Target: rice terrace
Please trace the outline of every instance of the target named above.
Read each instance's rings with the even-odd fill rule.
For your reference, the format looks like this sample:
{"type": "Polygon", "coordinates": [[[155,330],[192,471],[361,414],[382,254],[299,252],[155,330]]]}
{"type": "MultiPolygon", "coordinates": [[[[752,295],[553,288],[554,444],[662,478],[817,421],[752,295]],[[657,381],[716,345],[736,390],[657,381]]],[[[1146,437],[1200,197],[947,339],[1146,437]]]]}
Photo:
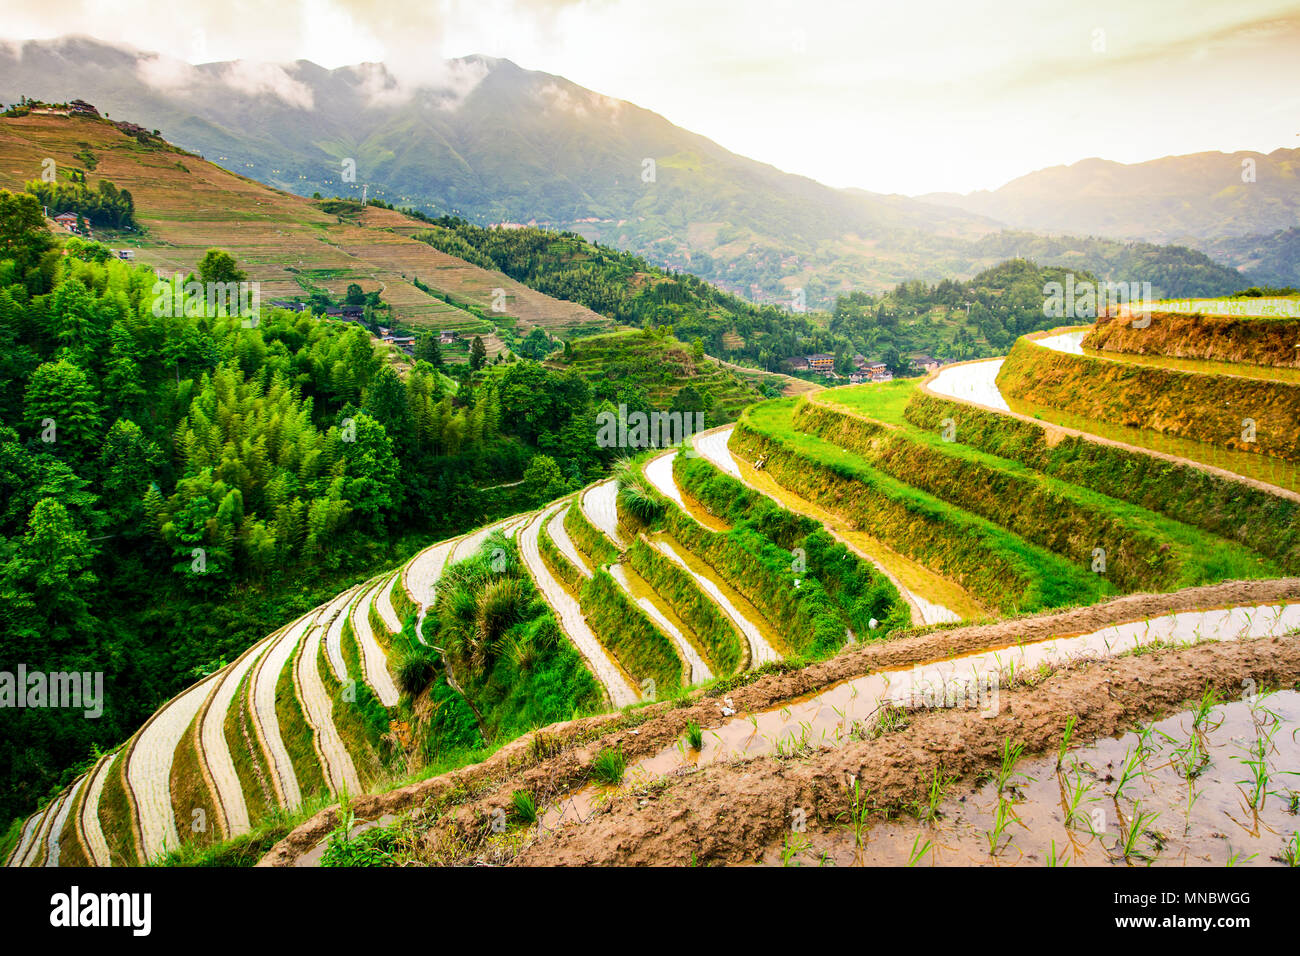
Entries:
{"type": "Polygon", "coordinates": [[[780,7],[770,22],[798,39],[779,55],[738,5],[670,10],[681,36],[632,15],[629,3],[551,7],[512,0],[509,30],[460,5],[398,13],[332,0],[286,7],[259,47],[186,1],[199,46],[187,54],[149,52],[156,31],[126,41],[92,13],[24,9],[0,51],[0,843],[16,919],[137,936],[180,935],[187,892],[225,900],[217,936],[251,927],[234,898],[338,899],[360,871],[448,902],[424,877],[454,866],[467,899],[497,898],[483,881],[536,867],[730,868],[737,879],[780,868],[893,869],[860,888],[905,917],[941,893],[958,920],[984,905],[950,877],[975,866],[1044,928],[1069,898],[1083,928],[1243,931],[1286,921],[1274,869],[1300,867],[1300,157],[1283,135],[1283,100],[1223,104],[1198,79],[1295,59],[1300,15],[1199,3],[1197,26],[1156,10],[1140,30],[1115,4],[1023,18],[977,63],[957,41],[911,39],[917,23],[939,21],[986,40],[987,19],[939,0],[909,12],[780,7]],[[1119,109],[1115,85],[1142,86],[1143,133],[1070,145],[1046,99],[1057,72],[1096,110],[1119,109]],[[891,101],[878,82],[907,61],[939,77],[891,101]],[[619,67],[574,45],[618,25],[625,33],[619,67]],[[666,110],[675,120],[545,71],[572,61],[574,73],[666,110]],[[1187,107],[1221,128],[1195,140],[1164,114],[1187,107]],[[842,135],[793,136],[784,111],[842,135]],[[862,66],[858,41],[897,36],[862,66]],[[929,124],[953,133],[941,160],[929,124]],[[890,129],[888,150],[856,127],[890,129]]]}

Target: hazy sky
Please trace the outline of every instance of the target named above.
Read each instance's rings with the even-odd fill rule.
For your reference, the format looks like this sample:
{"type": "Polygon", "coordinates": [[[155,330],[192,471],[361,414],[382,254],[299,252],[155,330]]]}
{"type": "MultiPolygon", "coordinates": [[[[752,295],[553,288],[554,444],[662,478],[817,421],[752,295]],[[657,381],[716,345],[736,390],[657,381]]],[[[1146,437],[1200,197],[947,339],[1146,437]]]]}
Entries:
{"type": "Polygon", "coordinates": [[[903,0],[439,0],[431,3],[370,0],[221,0],[6,0],[1,34],[14,40],[80,33],[196,62],[241,58],[286,61],[304,57],[328,67],[378,60],[411,80],[428,75],[437,59],[475,53],[504,57],[650,109],[735,151],[835,185],[905,193],[992,188],[1031,170],[1094,156],[1128,162],[1187,152],[1300,146],[1300,83],[1296,82],[1300,37],[1300,0],[1094,0],[1088,3],[1045,0],[903,0]]]}

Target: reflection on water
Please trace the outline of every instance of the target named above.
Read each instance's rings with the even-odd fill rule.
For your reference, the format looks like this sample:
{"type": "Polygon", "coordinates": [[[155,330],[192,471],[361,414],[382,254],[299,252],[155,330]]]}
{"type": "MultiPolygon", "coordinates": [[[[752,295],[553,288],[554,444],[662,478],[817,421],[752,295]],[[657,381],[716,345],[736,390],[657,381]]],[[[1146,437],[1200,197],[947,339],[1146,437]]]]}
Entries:
{"type": "MultiPolygon", "coordinates": [[[[765,853],[764,862],[851,865],[1172,865],[1176,866],[1277,865],[1300,851],[1295,835],[1300,827],[1300,718],[1300,692],[1282,691],[1230,703],[1199,707],[1139,728],[1136,732],[1068,751],[1059,763],[1056,754],[1022,761],[1009,770],[1003,787],[994,779],[978,787],[952,787],[933,805],[922,797],[915,817],[854,829],[846,818],[844,827],[791,835],[765,853]]],[[[859,807],[871,807],[870,794],[860,796],[859,807]]]]}
{"type": "MultiPolygon", "coordinates": [[[[1002,705],[1000,690],[1018,673],[1059,666],[1073,661],[1109,657],[1144,647],[1186,645],[1212,640],[1223,641],[1277,636],[1300,629],[1300,603],[1182,612],[1112,625],[1088,633],[1055,637],[899,668],[891,668],[838,683],[806,697],[790,700],[775,708],[737,716],[704,731],[702,747],[696,752],[681,741],[629,767],[624,785],[639,786],[669,774],[680,773],[715,762],[838,746],[871,730],[890,707],[966,706],[992,716],[1002,705]]],[[[550,813],[544,820],[549,827],[587,818],[600,795],[608,796],[610,790],[592,786],[564,798],[567,811],[550,813]]],[[[1300,791],[1300,778],[1287,778],[1300,791]]],[[[1300,759],[1289,766],[1300,770],[1300,759]]]]}

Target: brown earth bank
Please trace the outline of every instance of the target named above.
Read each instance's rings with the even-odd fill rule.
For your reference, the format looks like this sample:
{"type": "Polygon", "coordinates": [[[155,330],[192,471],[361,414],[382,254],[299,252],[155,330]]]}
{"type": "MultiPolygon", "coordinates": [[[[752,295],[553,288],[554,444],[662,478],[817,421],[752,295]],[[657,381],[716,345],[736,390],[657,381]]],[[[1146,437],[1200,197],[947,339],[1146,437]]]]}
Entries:
{"type": "Polygon", "coordinates": [[[1070,717],[1077,717],[1072,740],[1081,741],[1128,732],[1135,724],[1169,714],[1209,690],[1238,696],[1244,675],[1264,686],[1294,686],[1300,679],[1300,639],[1290,636],[1241,642],[1212,643],[1074,665],[1005,694],[1000,712],[991,718],[963,708],[909,712],[905,727],[834,749],[814,749],[806,755],[711,764],[696,772],[667,778],[665,787],[621,795],[602,804],[588,822],[565,827],[525,848],[513,862],[524,865],[669,865],[736,864],[754,861],[799,818],[809,830],[844,826],[854,810],[854,793],[869,794],[868,825],[923,803],[926,789],[937,773],[960,779],[993,772],[1001,763],[1004,741],[1022,744],[1029,755],[1056,750],[1070,717]]]}
{"type": "Polygon", "coordinates": [[[1150,325],[1136,329],[1129,316],[1101,316],[1083,341],[1084,348],[1138,354],[1155,354],[1173,357],[1280,367],[1300,368],[1300,319],[1280,318],[1257,318],[1171,313],[1152,311],[1150,325]]]}
{"type": "Polygon", "coordinates": [[[997,385],[1006,399],[1063,411],[1089,419],[1153,431],[1238,451],[1259,454],[1294,462],[1300,461],[1300,384],[1287,382],[1185,371],[1088,355],[1076,355],[1050,349],[1022,337],[1013,346],[996,378],[997,385]]]}
{"type": "MultiPolygon", "coordinates": [[[[1133,594],[1094,606],[984,624],[916,629],[887,642],[858,645],[829,660],[803,666],[789,662],[730,678],[693,695],[632,710],[557,723],[516,740],[481,763],[383,793],[357,797],[349,807],[358,820],[376,820],[385,815],[418,811],[432,826],[449,827],[465,835],[481,832],[481,822],[498,809],[508,809],[514,790],[530,790],[540,806],[552,798],[588,783],[593,759],[606,747],[620,747],[629,764],[675,745],[692,721],[706,730],[728,720],[721,710],[726,697],[737,714],[769,709],[785,701],[809,695],[834,684],[878,670],[946,659],[960,654],[1046,638],[1090,632],[1112,624],[1181,611],[1300,600],[1300,577],[1261,581],[1230,582],[1164,594],[1133,594]]],[[[266,854],[259,866],[289,866],[320,843],[337,824],[340,808],[331,805],[298,826],[266,854]]]]}

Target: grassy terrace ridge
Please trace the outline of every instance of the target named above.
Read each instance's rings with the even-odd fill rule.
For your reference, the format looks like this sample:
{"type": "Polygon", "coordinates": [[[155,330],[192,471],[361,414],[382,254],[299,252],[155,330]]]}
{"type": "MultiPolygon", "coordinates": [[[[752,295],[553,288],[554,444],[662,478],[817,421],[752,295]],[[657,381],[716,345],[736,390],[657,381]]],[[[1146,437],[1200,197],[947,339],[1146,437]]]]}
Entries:
{"type": "Polygon", "coordinates": [[[210,843],[229,835],[224,832],[222,812],[202,766],[200,754],[199,726],[203,713],[201,709],[178,742],[173,757],[170,779],[170,794],[178,835],[182,841],[190,840],[202,845],[210,843]]]}
{"type": "Polygon", "coordinates": [[[783,485],[797,485],[804,496],[900,552],[960,584],[983,602],[1009,614],[1092,602],[1118,592],[1113,583],[1083,566],[1027,542],[997,524],[911,486],[875,468],[858,455],[817,436],[798,431],[793,425],[795,399],[777,399],[747,409],[731,439],[738,451],[751,460],[765,458],[764,469],[783,485]]]}
{"type": "Polygon", "coordinates": [[[367,786],[379,776],[382,767],[381,752],[384,747],[383,738],[389,727],[390,714],[363,678],[360,655],[349,613],[340,636],[341,652],[348,680],[340,683],[328,662],[324,640],[321,644],[317,664],[324,685],[332,698],[331,716],[339,735],[347,749],[363,787],[367,786]]]}
{"type": "Polygon", "coordinates": [[[698,637],[701,655],[716,676],[725,676],[735,673],[742,665],[747,650],[745,642],[735,626],[689,574],[638,536],[630,545],[626,554],[628,564],[659,596],[678,618],[698,637]]]}
{"type": "MultiPolygon", "coordinates": [[[[621,588],[601,562],[593,561],[595,568],[591,577],[587,577],[559,550],[543,524],[539,533],[539,551],[552,573],[573,593],[591,630],[635,684],[645,688],[647,681],[653,681],[656,697],[665,691],[671,694],[685,686],[683,665],[670,639],[621,588]]],[[[568,508],[570,515],[580,510],[576,500],[568,508]]],[[[592,560],[590,552],[575,542],[575,546],[592,560]]]]}
{"type": "Polygon", "coordinates": [[[705,458],[679,455],[674,459],[674,475],[680,488],[713,513],[726,519],[734,528],[751,529],[790,555],[801,589],[809,582],[823,589],[859,641],[883,638],[912,624],[910,610],[892,581],[867,561],[836,540],[819,522],[795,513],[726,474],[705,458]]]}
{"type": "MultiPolygon", "coordinates": [[[[657,504],[653,518],[641,521],[649,530],[666,532],[676,543],[713,571],[714,576],[748,601],[761,615],[775,650],[784,656],[819,658],[835,655],[848,640],[850,631],[871,632],[863,623],[864,606],[878,607],[887,628],[877,636],[884,637],[889,627],[906,626],[910,614],[891,583],[877,588],[837,588],[834,596],[827,590],[825,571],[801,567],[790,550],[783,549],[759,530],[760,524],[745,522],[726,531],[710,531],[672,502],[657,494],[637,471],[642,484],[640,491],[657,504]]],[[[831,551],[841,547],[833,542],[816,542],[831,551]]],[[[750,504],[760,506],[757,497],[750,504]]],[[[850,553],[844,548],[841,557],[850,553]]]]}
{"type": "Polygon", "coordinates": [[[225,716],[223,724],[223,732],[243,793],[250,821],[255,827],[261,819],[278,810],[277,796],[272,776],[272,766],[259,741],[250,699],[253,672],[257,669],[251,666],[243,676],[225,716]]]}
{"type": "Polygon", "coordinates": [[[1134,504],[1038,471],[1017,460],[998,456],[964,443],[958,431],[951,442],[943,439],[941,422],[931,429],[920,428],[907,418],[905,402],[919,395],[914,382],[902,381],[883,386],[869,385],[827,390],[797,405],[792,419],[797,430],[816,435],[858,455],[872,467],[1006,528],[1026,541],[1043,547],[1083,567],[1089,567],[1096,547],[1105,550],[1106,576],[1123,591],[1170,590],[1223,580],[1273,576],[1281,573],[1273,563],[1238,541],[1226,539],[1134,504]]]}
{"type": "Polygon", "coordinates": [[[616,562],[619,557],[618,549],[601,531],[591,524],[582,510],[580,500],[585,488],[567,509],[563,522],[563,526],[578,550],[590,560],[593,566],[602,566],[616,562]]]}
{"type": "Polygon", "coordinates": [[[136,825],[133,818],[132,807],[125,780],[125,767],[129,749],[129,743],[121,748],[106,773],[99,803],[99,815],[102,829],[114,865],[137,865],[140,861],[136,825]]]}
{"type": "MultiPolygon", "coordinates": [[[[1157,305],[1152,309],[1149,322],[1144,318],[1136,323],[1128,316],[1101,316],[1083,339],[1084,348],[1104,352],[1140,356],[1139,361],[1148,363],[1161,358],[1221,363],[1221,369],[1228,370],[1235,364],[1249,367],[1236,370],[1236,374],[1263,377],[1272,372],[1300,373],[1300,317],[1258,317],[1166,312],[1157,305]]],[[[1300,309],[1300,297],[1284,300],[1300,309]]]]}
{"type": "Polygon", "coordinates": [[[997,375],[997,385],[1009,401],[1061,410],[1078,417],[1157,432],[1235,451],[1280,459],[1289,463],[1300,462],[1300,383],[1269,381],[1180,370],[1057,351],[1022,337],[1016,342],[997,375]]]}
{"type": "MultiPolygon", "coordinates": [[[[924,432],[938,432],[945,418],[951,418],[961,444],[1006,459],[1013,459],[1036,471],[1142,507],[1253,549],[1273,559],[1288,574],[1300,573],[1300,502],[1187,464],[1058,431],[1048,424],[1030,421],[939,397],[917,389],[903,410],[906,420],[924,432]]],[[[832,393],[823,397],[829,402],[838,398],[832,393]]]]}
{"type": "MultiPolygon", "coordinates": [[[[277,679],[274,703],[282,741],[290,759],[303,798],[319,794],[328,794],[329,790],[316,750],[313,731],[307,721],[297,694],[294,676],[295,661],[302,648],[298,646],[288,658],[277,679]]],[[[305,630],[299,638],[299,644],[307,638],[305,630]]]]}
{"type": "MultiPolygon", "coordinates": [[[[687,411],[703,410],[710,425],[734,420],[746,406],[764,397],[758,385],[712,358],[694,355],[691,345],[653,331],[635,329],[575,339],[568,351],[552,355],[547,364],[557,368],[571,368],[590,380],[608,382],[616,386],[625,380],[644,387],[648,404],[658,410],[668,410],[686,387],[692,389],[699,401],[682,396],[683,405],[687,411]]],[[[785,385],[775,376],[769,376],[775,389],[785,385]]]]}

